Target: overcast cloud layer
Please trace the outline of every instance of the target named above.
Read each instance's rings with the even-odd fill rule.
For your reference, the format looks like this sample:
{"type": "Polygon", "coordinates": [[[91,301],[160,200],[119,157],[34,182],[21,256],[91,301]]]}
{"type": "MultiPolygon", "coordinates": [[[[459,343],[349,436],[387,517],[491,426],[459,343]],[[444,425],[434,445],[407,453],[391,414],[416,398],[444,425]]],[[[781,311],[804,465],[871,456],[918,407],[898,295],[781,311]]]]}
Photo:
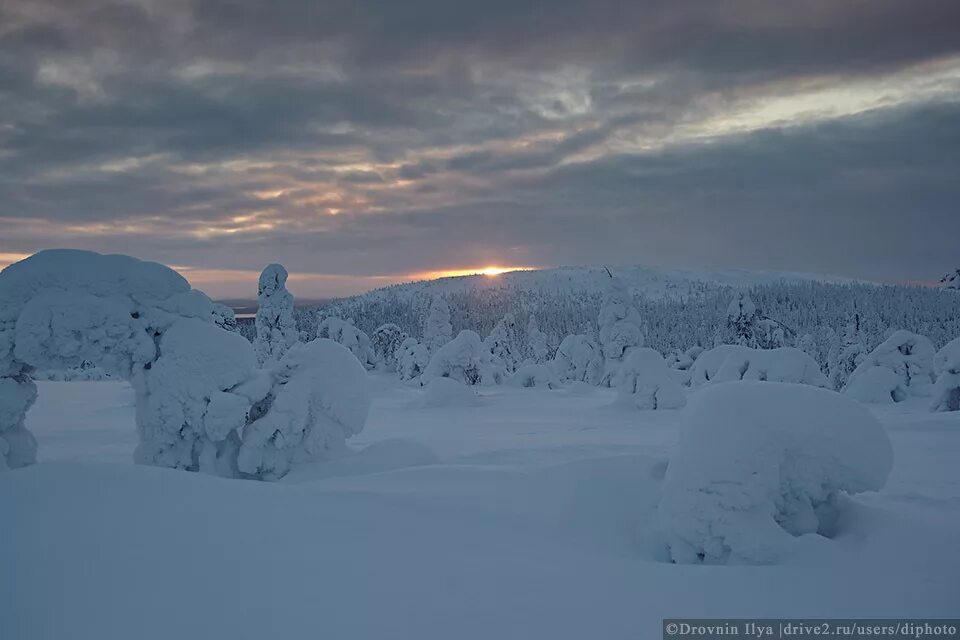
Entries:
{"type": "Polygon", "coordinates": [[[960,5],[956,0],[899,0],[779,2],[496,0],[331,1],[101,0],[4,0],[0,5],[0,264],[52,245],[131,254],[172,264],[213,295],[253,295],[256,273],[266,262],[281,261],[295,274],[294,291],[303,296],[337,295],[436,272],[491,265],[644,264],[762,268],[831,273],[884,281],[931,281],[960,263],[960,5]]]}

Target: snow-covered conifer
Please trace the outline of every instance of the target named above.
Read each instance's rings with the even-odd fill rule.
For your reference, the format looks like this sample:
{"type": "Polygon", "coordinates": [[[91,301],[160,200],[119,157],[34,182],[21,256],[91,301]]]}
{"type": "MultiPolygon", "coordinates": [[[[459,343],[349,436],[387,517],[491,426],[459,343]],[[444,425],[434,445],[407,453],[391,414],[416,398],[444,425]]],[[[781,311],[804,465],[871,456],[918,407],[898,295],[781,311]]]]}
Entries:
{"type": "Polygon", "coordinates": [[[453,330],[450,320],[450,309],[445,299],[437,294],[433,299],[423,329],[423,343],[432,355],[444,345],[451,341],[453,334],[453,330]]]}
{"type": "Polygon", "coordinates": [[[637,348],[632,351],[621,368],[620,379],[617,384],[618,402],[646,410],[682,408],[686,401],[684,391],[672,374],[661,354],[655,350],[647,348],[637,348]]]}
{"type": "Polygon", "coordinates": [[[329,339],[342,345],[348,349],[366,369],[373,369],[375,365],[375,358],[370,339],[365,333],[356,327],[352,320],[344,320],[336,316],[330,316],[318,324],[318,338],[329,339]]]}
{"type": "Polygon", "coordinates": [[[520,328],[516,322],[512,313],[507,313],[495,326],[484,342],[484,349],[490,353],[491,361],[501,363],[508,374],[514,372],[522,359],[522,337],[520,333],[520,328]]]}
{"type": "Polygon", "coordinates": [[[540,330],[535,317],[531,314],[527,325],[526,336],[526,343],[528,348],[527,360],[532,364],[543,364],[549,360],[550,354],[547,335],[540,330]]]}
{"type": "Polygon", "coordinates": [[[396,355],[397,365],[397,372],[401,381],[418,380],[423,373],[430,360],[429,352],[425,345],[421,344],[414,337],[408,337],[401,344],[396,355]]]}
{"type": "Polygon", "coordinates": [[[598,384],[602,378],[604,371],[604,361],[602,352],[598,345],[585,335],[568,335],[559,346],[552,364],[554,370],[561,381],[570,382],[584,382],[590,384],[598,384]]]}
{"type": "Polygon", "coordinates": [[[237,331],[238,329],[235,313],[231,307],[221,303],[213,302],[213,320],[216,325],[223,329],[230,331],[237,331]]]}
{"type": "Polygon", "coordinates": [[[896,332],[867,355],[850,376],[842,392],[863,402],[874,403],[900,402],[911,396],[927,396],[933,392],[935,350],[930,340],[923,336],[902,330],[896,332]]]}
{"type": "Polygon", "coordinates": [[[933,395],[934,400],[931,407],[932,411],[960,411],[960,338],[956,338],[948,343],[936,353],[934,360],[934,365],[937,377],[933,395]]]}
{"type": "Polygon", "coordinates": [[[378,327],[370,337],[370,341],[377,366],[387,371],[397,371],[397,357],[400,346],[408,337],[395,323],[386,323],[378,327]]]}
{"type": "Polygon", "coordinates": [[[254,349],[259,365],[265,366],[279,361],[290,347],[298,342],[299,336],[293,314],[293,297],[286,288],[288,273],[281,264],[269,264],[261,273],[258,285],[258,308],[255,321],[257,336],[254,342],[254,349]]]}
{"type": "Polygon", "coordinates": [[[940,280],[940,284],[943,289],[947,290],[960,291],[960,269],[957,269],[947,274],[940,280]]]}
{"type": "Polygon", "coordinates": [[[598,317],[599,337],[604,359],[604,372],[600,382],[602,385],[611,386],[615,384],[619,369],[631,349],[644,346],[644,337],[640,328],[642,323],[640,315],[624,282],[611,274],[598,317]]]}

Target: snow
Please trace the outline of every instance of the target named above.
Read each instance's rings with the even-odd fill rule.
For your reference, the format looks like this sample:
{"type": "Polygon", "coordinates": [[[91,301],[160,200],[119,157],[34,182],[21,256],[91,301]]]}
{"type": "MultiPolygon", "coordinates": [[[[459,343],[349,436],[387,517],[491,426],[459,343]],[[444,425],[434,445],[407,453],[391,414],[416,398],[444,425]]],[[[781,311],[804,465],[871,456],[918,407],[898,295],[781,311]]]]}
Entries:
{"type": "Polygon", "coordinates": [[[553,368],[545,364],[530,364],[519,367],[507,380],[506,384],[516,387],[525,388],[535,388],[556,389],[560,387],[561,383],[554,371],[553,368]]]}
{"type": "Polygon", "coordinates": [[[257,335],[253,344],[259,366],[267,366],[280,360],[289,348],[298,341],[299,335],[293,315],[293,296],[286,288],[288,273],[282,265],[272,264],[266,266],[259,277],[258,288],[258,307],[255,321],[257,335]]]}
{"type": "Polygon", "coordinates": [[[881,403],[900,402],[911,396],[929,396],[933,391],[935,350],[930,340],[922,336],[901,330],[897,331],[866,356],[851,375],[842,392],[866,403],[881,403]]]}
{"type": "Polygon", "coordinates": [[[331,340],[340,344],[347,348],[365,368],[370,369],[376,367],[376,359],[370,339],[365,333],[357,328],[351,321],[332,316],[323,320],[318,327],[317,337],[331,340]]]}
{"type": "Polygon", "coordinates": [[[666,362],[659,352],[648,348],[640,348],[632,351],[623,364],[617,384],[619,402],[645,410],[666,409],[676,409],[684,406],[686,399],[683,389],[669,369],[666,362]]]}
{"type": "Polygon", "coordinates": [[[740,345],[720,345],[699,355],[693,364],[690,380],[692,386],[696,387],[709,383],[739,380],[754,380],[805,384],[821,387],[829,387],[829,382],[811,357],[799,349],[787,347],[772,349],[754,349],[740,345]]]}
{"type": "Polygon", "coordinates": [[[686,412],[679,442],[667,469],[658,516],[676,562],[739,563],[771,563],[801,546],[793,536],[835,532],[837,520],[848,508],[841,495],[883,489],[893,465],[893,451],[888,437],[879,421],[858,403],[837,393],[805,385],[751,382],[734,382],[710,386],[694,395],[686,412]]]}
{"type": "Polygon", "coordinates": [[[241,482],[129,464],[136,443],[134,393],[124,382],[39,382],[39,398],[26,421],[40,442],[39,464],[1,476],[0,617],[4,640],[35,638],[120,639],[313,637],[356,638],[488,639],[492,637],[620,640],[660,637],[662,617],[956,617],[956,577],[960,572],[960,481],[955,470],[960,448],[960,413],[928,413],[924,398],[868,408],[888,429],[896,459],[885,489],[845,499],[838,533],[815,553],[800,544],[776,566],[695,566],[672,564],[655,524],[664,471],[676,445],[680,412],[626,410],[612,405],[617,390],[571,385],[557,391],[476,386],[481,403],[471,407],[417,407],[421,391],[376,371],[368,376],[374,394],[367,423],[340,457],[299,466],[278,483],[241,482]]]}
{"type": "Polygon", "coordinates": [[[502,363],[495,359],[475,332],[465,329],[455,338],[445,344],[434,353],[421,377],[424,385],[438,377],[447,377],[467,385],[483,384],[488,385],[500,384],[507,375],[502,363]]]}
{"type": "Polygon", "coordinates": [[[397,372],[400,379],[405,381],[418,380],[422,374],[430,360],[430,356],[428,348],[412,337],[408,337],[401,344],[398,351],[398,365],[397,372]]]}
{"type": "Polygon", "coordinates": [[[586,335],[571,335],[564,338],[559,346],[552,365],[561,381],[580,382],[591,384],[598,384],[603,376],[604,366],[603,356],[597,344],[586,335]]]}
{"type": "Polygon", "coordinates": [[[933,393],[933,402],[930,408],[934,411],[960,411],[960,338],[955,338],[936,353],[934,360],[934,366],[937,378],[933,393]]]}
{"type": "Polygon", "coordinates": [[[644,337],[640,327],[642,323],[639,313],[634,304],[633,297],[624,282],[619,278],[611,275],[606,288],[598,319],[599,339],[605,363],[604,377],[600,383],[606,386],[613,386],[620,375],[620,368],[632,349],[642,347],[644,343],[644,337]]]}
{"type": "Polygon", "coordinates": [[[453,328],[450,322],[450,312],[449,307],[442,296],[437,295],[432,298],[431,306],[422,331],[423,341],[430,354],[434,354],[452,339],[453,328]]]}
{"type": "Polygon", "coordinates": [[[270,372],[272,387],[264,402],[263,413],[243,428],[242,444],[237,461],[240,472],[258,479],[276,479],[288,474],[293,463],[319,459],[331,452],[343,451],[346,440],[363,430],[369,408],[369,398],[365,370],[350,351],[334,341],[320,338],[308,343],[296,343],[270,372]]]}
{"type": "Polygon", "coordinates": [[[466,385],[449,377],[437,377],[430,380],[423,389],[419,405],[425,407],[467,407],[479,404],[479,397],[474,387],[466,385]]]}

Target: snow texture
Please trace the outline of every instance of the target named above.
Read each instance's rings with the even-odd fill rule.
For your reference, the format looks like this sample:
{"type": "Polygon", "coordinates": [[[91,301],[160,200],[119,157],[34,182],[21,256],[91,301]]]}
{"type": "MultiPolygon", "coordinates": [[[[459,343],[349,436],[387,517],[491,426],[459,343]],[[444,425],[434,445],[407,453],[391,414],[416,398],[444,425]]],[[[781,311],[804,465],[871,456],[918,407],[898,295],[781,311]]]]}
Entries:
{"type": "Polygon", "coordinates": [[[479,397],[474,387],[468,386],[449,377],[438,377],[430,380],[424,387],[419,405],[423,407],[462,407],[475,406],[479,404],[479,397]]]}
{"type": "Polygon", "coordinates": [[[441,295],[433,296],[428,316],[426,318],[423,330],[423,342],[432,356],[453,338],[453,330],[450,320],[450,309],[445,299],[441,295]]]}
{"type": "Polygon", "coordinates": [[[930,396],[933,392],[935,350],[930,340],[922,336],[901,330],[897,331],[867,355],[851,375],[842,392],[866,403],[883,403],[900,402],[911,396],[930,396]]]}
{"type": "Polygon", "coordinates": [[[766,350],[754,349],[740,345],[720,345],[699,355],[693,365],[691,376],[691,386],[696,387],[709,383],[742,380],[751,380],[805,384],[825,388],[829,386],[829,382],[811,357],[799,349],[786,347],[766,350]]]}
{"type": "Polygon", "coordinates": [[[747,382],[714,385],[695,394],[686,410],[680,438],[666,472],[658,516],[675,563],[775,563],[790,550],[796,536],[818,533],[830,535],[839,512],[838,494],[880,490],[884,486],[893,464],[892,446],[884,428],[870,412],[856,402],[837,393],[805,385],[747,382]]]}
{"type": "Polygon", "coordinates": [[[960,411],[960,338],[956,338],[947,344],[936,353],[934,360],[934,365],[937,379],[933,392],[934,400],[931,407],[932,411],[960,411]]]}
{"type": "Polygon", "coordinates": [[[957,269],[947,274],[940,280],[940,284],[943,289],[948,290],[960,291],[960,269],[957,269]]]}
{"type": "Polygon", "coordinates": [[[79,367],[83,362],[92,362],[109,374],[129,380],[135,391],[140,442],[135,457],[142,463],[193,470],[222,471],[221,459],[234,440],[221,421],[240,427],[244,411],[222,411],[221,394],[251,375],[256,363],[251,345],[237,334],[220,329],[213,323],[214,307],[210,300],[174,271],[162,265],[128,257],[73,250],[46,250],[4,269],[0,276],[0,378],[3,391],[0,395],[0,446],[7,468],[30,464],[36,457],[36,445],[22,424],[36,393],[28,372],[34,369],[51,370],[79,367]]]}
{"type": "Polygon", "coordinates": [[[619,403],[631,405],[643,410],[674,409],[683,407],[686,402],[684,390],[671,372],[666,362],[659,352],[648,348],[633,349],[621,368],[617,389],[619,403]]]}
{"type": "Polygon", "coordinates": [[[286,288],[288,273],[281,264],[269,264],[261,273],[258,285],[258,308],[255,321],[257,337],[253,344],[259,366],[267,366],[280,360],[289,348],[299,340],[299,335],[293,315],[293,297],[286,288]]]}
{"type": "Polygon", "coordinates": [[[418,380],[426,368],[430,360],[429,351],[426,346],[420,343],[414,337],[408,337],[400,345],[397,357],[398,365],[397,371],[399,379],[405,381],[418,380]]]}
{"type": "Polygon", "coordinates": [[[319,338],[308,343],[299,343],[293,346],[275,368],[270,371],[271,390],[254,411],[261,414],[243,428],[243,441],[237,460],[239,471],[246,476],[268,480],[278,479],[287,474],[294,463],[318,459],[328,452],[343,450],[346,439],[360,432],[365,424],[370,403],[365,370],[349,350],[334,341],[319,338]]]}
{"type": "Polygon", "coordinates": [[[513,387],[528,388],[556,389],[560,387],[561,383],[553,368],[545,364],[528,364],[518,368],[515,373],[508,378],[506,384],[513,387]]]}
{"type": "Polygon", "coordinates": [[[395,323],[385,323],[377,328],[370,337],[371,347],[373,351],[373,356],[378,368],[391,372],[396,372],[399,352],[401,346],[408,337],[395,323]]]}
{"type": "Polygon", "coordinates": [[[519,327],[512,313],[508,313],[498,322],[483,343],[485,349],[490,355],[490,360],[497,363],[504,368],[507,373],[513,373],[522,359],[523,345],[523,338],[519,327]]]}

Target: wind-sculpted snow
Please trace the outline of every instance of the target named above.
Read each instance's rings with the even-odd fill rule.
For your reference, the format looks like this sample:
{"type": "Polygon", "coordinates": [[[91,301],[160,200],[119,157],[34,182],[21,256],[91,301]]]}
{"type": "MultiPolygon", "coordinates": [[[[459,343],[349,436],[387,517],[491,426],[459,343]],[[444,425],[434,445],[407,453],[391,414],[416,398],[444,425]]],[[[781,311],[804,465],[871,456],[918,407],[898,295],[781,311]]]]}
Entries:
{"type": "Polygon", "coordinates": [[[742,380],[751,380],[805,384],[825,388],[829,386],[829,382],[812,358],[798,349],[786,347],[766,350],[754,349],[740,345],[720,345],[699,355],[693,364],[690,381],[693,388],[709,383],[742,380]]]}
{"type": "Polygon", "coordinates": [[[934,400],[931,407],[932,411],[960,411],[960,338],[956,338],[939,350],[935,356],[934,363],[937,379],[933,392],[934,400]]]}
{"type": "Polygon", "coordinates": [[[625,361],[621,369],[620,378],[617,384],[618,402],[635,406],[640,409],[650,410],[663,409],[675,409],[683,407],[686,401],[684,390],[671,372],[660,353],[650,348],[640,348],[632,351],[625,361]]]}
{"type": "Polygon", "coordinates": [[[795,536],[818,533],[830,535],[836,525],[839,495],[882,489],[892,468],[893,456],[889,438],[878,420],[858,403],[837,393],[805,385],[747,382],[712,385],[694,395],[685,413],[680,439],[666,472],[658,515],[673,561],[683,563],[773,563],[790,550],[795,536]]]}
{"type": "Polygon", "coordinates": [[[366,371],[350,351],[336,342],[326,339],[317,339],[309,343],[297,343],[269,373],[271,380],[271,391],[262,402],[262,415],[253,420],[243,429],[243,442],[238,459],[238,466],[241,473],[262,479],[276,479],[284,476],[295,462],[314,460],[329,452],[343,449],[346,439],[361,431],[365,423],[370,403],[366,380],[366,371]]]}
{"type": "Polygon", "coordinates": [[[911,396],[929,396],[933,391],[935,350],[930,340],[923,336],[900,330],[896,332],[867,355],[851,375],[842,392],[863,402],[874,403],[900,402],[911,396]]]}

